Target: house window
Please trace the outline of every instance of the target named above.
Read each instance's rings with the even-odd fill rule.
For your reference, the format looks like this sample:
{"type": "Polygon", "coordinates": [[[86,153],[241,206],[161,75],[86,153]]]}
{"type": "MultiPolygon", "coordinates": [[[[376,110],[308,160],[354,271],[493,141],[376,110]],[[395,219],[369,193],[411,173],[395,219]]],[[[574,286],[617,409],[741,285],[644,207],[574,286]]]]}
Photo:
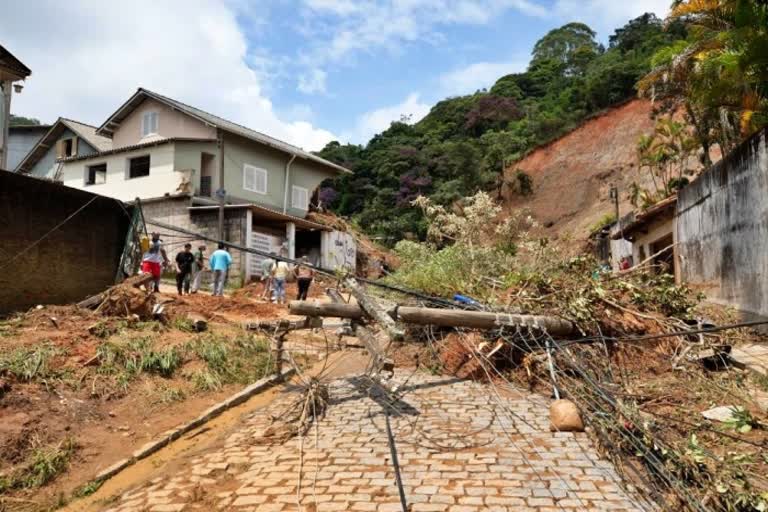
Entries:
{"type": "Polygon", "coordinates": [[[267,194],[267,178],[268,174],[267,170],[246,164],[245,163],[243,170],[243,189],[261,194],[267,194]]]}
{"type": "Polygon", "coordinates": [[[128,179],[138,178],[142,177],[149,176],[150,172],[150,155],[145,155],[143,156],[137,157],[129,159],[128,164],[128,179]]]}
{"type": "Polygon", "coordinates": [[[65,158],[72,157],[77,155],[78,141],[76,137],[71,137],[73,138],[62,139],[57,142],[57,158],[65,158]]]}
{"type": "Polygon", "coordinates": [[[305,188],[297,186],[292,186],[292,199],[291,203],[293,208],[304,210],[308,210],[308,190],[305,188]]]}
{"type": "Polygon", "coordinates": [[[91,185],[102,184],[106,182],[107,164],[103,163],[86,167],[85,178],[85,186],[91,185]]]}
{"type": "Polygon", "coordinates": [[[145,112],[142,117],[142,138],[145,137],[158,134],[158,119],[159,115],[158,112],[145,112]]]}

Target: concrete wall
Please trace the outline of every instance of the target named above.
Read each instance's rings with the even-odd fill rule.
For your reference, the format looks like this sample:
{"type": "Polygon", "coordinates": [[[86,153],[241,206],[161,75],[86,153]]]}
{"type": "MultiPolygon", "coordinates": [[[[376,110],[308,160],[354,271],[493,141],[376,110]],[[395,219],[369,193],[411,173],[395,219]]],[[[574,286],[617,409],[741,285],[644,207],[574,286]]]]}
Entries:
{"type": "Polygon", "coordinates": [[[22,128],[16,127],[11,127],[9,131],[8,148],[8,153],[7,170],[15,170],[16,167],[45,134],[50,127],[36,128],[32,128],[26,127],[22,128]]]}
{"type": "Polygon", "coordinates": [[[677,241],[682,280],[699,287],[714,301],[732,306],[745,313],[768,316],[768,199],[768,152],[767,145],[768,130],[764,130],[751,138],[685,188],[679,191],[677,209],[677,241]]]}
{"type": "Polygon", "coordinates": [[[117,148],[160,139],[176,137],[203,138],[216,138],[216,129],[206,125],[198,120],[174,110],[164,104],[151,99],[147,99],[125,118],[113,135],[113,147],[117,148]],[[142,123],[143,113],[151,111],[158,112],[158,134],[142,138],[142,123]]]}
{"type": "MultiPolygon", "coordinates": [[[[77,137],[76,134],[67,128],[65,128],[61,135],[53,142],[48,150],[42,158],[31,168],[29,172],[32,176],[50,179],[54,177],[57,166],[56,157],[57,159],[56,148],[58,141],[65,139],[77,137]]],[[[92,155],[98,152],[82,138],[78,138],[77,147],[78,155],[83,156],[92,155]]],[[[75,188],[82,188],[83,182],[81,175],[81,180],[80,187],[75,188]]]]}
{"type": "Polygon", "coordinates": [[[2,261],[0,275],[0,314],[25,310],[38,304],[62,304],[78,301],[113,285],[130,219],[115,201],[105,198],[96,198],[91,194],[20,174],[0,171],[0,233],[2,261]],[[33,245],[56,226],[91,200],[89,205],[38,243],[33,245]]]}
{"type": "Polygon", "coordinates": [[[213,193],[218,187],[218,170],[216,158],[218,154],[218,150],[215,142],[175,142],[174,157],[174,168],[179,171],[184,170],[193,170],[192,177],[193,190],[198,193],[200,185],[202,154],[207,153],[215,156],[212,162],[213,171],[212,188],[213,193]]]}
{"type": "Polygon", "coordinates": [[[175,172],[175,166],[174,143],[169,143],[85,160],[65,162],[61,177],[64,185],[85,190],[125,201],[132,201],[137,197],[145,199],[161,197],[167,194],[177,194],[181,183],[185,180],[194,180],[193,173],[175,172]],[[144,155],[150,155],[150,176],[128,179],[128,159],[144,155]],[[105,183],[85,186],[85,172],[87,167],[103,163],[107,163],[107,175],[105,183]]]}
{"type": "MultiPolygon", "coordinates": [[[[155,230],[164,235],[161,237],[165,243],[168,256],[173,262],[177,253],[183,249],[183,244],[188,242],[193,244],[193,252],[198,246],[203,245],[207,246],[206,257],[210,256],[216,248],[216,243],[200,240],[189,241],[189,236],[170,232],[166,229],[152,224],[150,218],[159,221],[181,228],[196,232],[212,238],[218,238],[218,210],[196,211],[190,211],[191,201],[186,198],[169,198],[164,200],[146,202],[141,204],[149,233],[155,230]]],[[[245,246],[247,242],[248,232],[247,209],[225,209],[225,234],[226,240],[232,243],[245,246]]],[[[229,284],[238,285],[242,283],[246,272],[246,256],[241,251],[230,250],[233,261],[230,271],[229,284]]]]}

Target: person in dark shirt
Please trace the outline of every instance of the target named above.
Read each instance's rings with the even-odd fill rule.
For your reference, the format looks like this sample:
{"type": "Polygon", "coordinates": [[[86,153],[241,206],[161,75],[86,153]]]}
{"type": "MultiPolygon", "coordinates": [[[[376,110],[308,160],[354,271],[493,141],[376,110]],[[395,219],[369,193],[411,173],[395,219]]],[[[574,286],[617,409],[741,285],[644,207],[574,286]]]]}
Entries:
{"type": "Polygon", "coordinates": [[[188,295],[190,292],[190,283],[193,263],[195,258],[191,251],[192,245],[188,243],[184,245],[184,250],[178,253],[176,257],[177,272],[176,277],[177,288],[179,295],[182,295],[182,288],[188,295]]]}

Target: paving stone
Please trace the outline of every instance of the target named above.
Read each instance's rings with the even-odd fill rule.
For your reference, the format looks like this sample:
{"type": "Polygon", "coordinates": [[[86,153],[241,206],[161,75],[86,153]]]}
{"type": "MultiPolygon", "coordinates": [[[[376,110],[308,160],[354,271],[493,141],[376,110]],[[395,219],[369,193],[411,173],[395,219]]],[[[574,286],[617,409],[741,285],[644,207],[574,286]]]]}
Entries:
{"type": "MultiPolygon", "coordinates": [[[[405,413],[391,416],[407,500],[413,512],[468,512],[491,511],[575,512],[585,510],[643,510],[621,486],[617,474],[608,461],[601,460],[587,435],[549,432],[548,400],[519,390],[507,389],[504,407],[492,400],[484,384],[418,373],[396,372],[394,383],[409,381],[402,400],[418,413],[418,428],[413,428],[416,416],[405,413]],[[435,448],[448,445],[452,450],[435,448]]],[[[301,467],[301,503],[305,510],[326,511],[401,512],[381,406],[350,379],[340,379],[330,384],[331,404],[325,417],[303,438],[303,462],[300,457],[298,437],[279,445],[259,443],[272,415],[278,415],[290,396],[283,396],[272,404],[243,418],[222,441],[178,466],[178,471],[123,494],[118,503],[109,505],[117,511],[140,510],[149,504],[151,512],[178,512],[186,505],[200,510],[198,485],[220,510],[279,512],[296,510],[297,478],[301,467]]]]}

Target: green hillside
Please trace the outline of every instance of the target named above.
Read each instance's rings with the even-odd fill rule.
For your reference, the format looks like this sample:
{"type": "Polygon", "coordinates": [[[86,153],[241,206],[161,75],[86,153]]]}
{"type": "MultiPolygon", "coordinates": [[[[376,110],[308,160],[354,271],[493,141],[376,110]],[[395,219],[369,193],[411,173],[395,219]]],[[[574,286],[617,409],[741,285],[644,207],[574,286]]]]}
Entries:
{"type": "MultiPolygon", "coordinates": [[[[421,193],[437,203],[447,205],[480,189],[489,190],[499,186],[504,165],[521,157],[527,151],[570,130],[589,115],[636,95],[635,83],[650,70],[651,57],[660,49],[687,36],[682,23],[674,23],[666,27],[652,14],[645,14],[613,32],[607,49],[596,41],[594,31],[582,23],[570,23],[549,32],[534,45],[528,70],[500,77],[492,87],[466,96],[448,98],[436,104],[425,118],[412,125],[405,122],[393,122],[388,130],[373,137],[366,146],[330,143],[318,154],[353,170],[354,174],[326,184],[320,191],[320,201],[338,214],[350,217],[363,229],[392,243],[410,234],[422,237],[425,231],[422,214],[409,203],[421,193]]],[[[522,194],[530,192],[530,182],[520,173],[514,185],[522,194]]]]}

